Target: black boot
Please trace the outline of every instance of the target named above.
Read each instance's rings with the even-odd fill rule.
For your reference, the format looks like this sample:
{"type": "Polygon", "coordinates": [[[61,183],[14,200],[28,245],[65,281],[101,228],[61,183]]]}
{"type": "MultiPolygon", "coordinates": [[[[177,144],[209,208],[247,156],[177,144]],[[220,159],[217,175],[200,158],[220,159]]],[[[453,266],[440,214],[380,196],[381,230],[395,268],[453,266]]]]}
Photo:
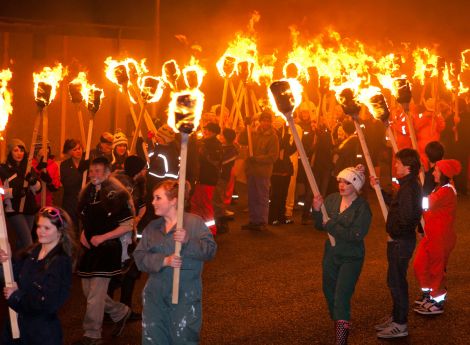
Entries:
{"type": "Polygon", "coordinates": [[[229,233],[229,228],[227,220],[226,221],[225,217],[220,217],[222,218],[217,218],[215,221],[217,229],[217,234],[229,233]]]}
{"type": "Polygon", "coordinates": [[[335,345],[347,345],[347,343],[349,332],[350,326],[350,322],[349,322],[345,320],[337,320],[339,321],[335,321],[335,330],[336,336],[335,341],[335,345]]]}

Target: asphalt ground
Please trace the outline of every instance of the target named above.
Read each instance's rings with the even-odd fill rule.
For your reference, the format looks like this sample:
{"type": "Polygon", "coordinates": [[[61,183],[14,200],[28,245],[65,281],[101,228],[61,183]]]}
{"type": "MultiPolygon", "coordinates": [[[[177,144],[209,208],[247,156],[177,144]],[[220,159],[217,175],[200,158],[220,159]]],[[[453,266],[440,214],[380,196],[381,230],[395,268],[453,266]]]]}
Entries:
{"type": "MultiPolygon", "coordinates": [[[[252,345],[285,344],[334,344],[334,330],[321,289],[321,260],[326,236],[310,226],[300,225],[300,212],[295,213],[296,223],[276,227],[270,226],[267,231],[260,232],[240,229],[240,225],[247,222],[246,201],[242,187],[238,190],[242,196],[238,204],[232,207],[236,214],[229,233],[217,236],[218,251],[215,259],[205,265],[203,276],[203,326],[201,334],[201,344],[248,344],[252,345]]],[[[410,311],[408,337],[394,340],[377,340],[373,326],[391,311],[391,299],[386,284],[386,238],[382,216],[374,195],[369,195],[373,215],[373,222],[366,240],[366,260],[352,302],[352,328],[348,344],[470,344],[469,324],[470,300],[470,252],[467,245],[470,241],[469,227],[470,219],[470,197],[459,197],[456,229],[458,236],[457,245],[451,256],[448,268],[448,296],[444,314],[432,317],[425,317],[410,311]]],[[[72,296],[60,312],[65,338],[65,344],[70,344],[82,335],[81,324],[85,308],[85,300],[81,291],[80,280],[74,276],[72,296]]],[[[121,345],[140,344],[141,325],[138,321],[127,324],[122,336],[114,339],[110,335],[113,325],[105,324],[103,330],[105,344],[121,345]]],[[[134,299],[136,312],[141,310],[140,294],[147,278],[143,275],[137,283],[134,299]]],[[[419,290],[411,268],[409,272],[410,300],[415,299],[419,290]]],[[[6,315],[5,302],[0,302],[3,322],[6,315]]]]}

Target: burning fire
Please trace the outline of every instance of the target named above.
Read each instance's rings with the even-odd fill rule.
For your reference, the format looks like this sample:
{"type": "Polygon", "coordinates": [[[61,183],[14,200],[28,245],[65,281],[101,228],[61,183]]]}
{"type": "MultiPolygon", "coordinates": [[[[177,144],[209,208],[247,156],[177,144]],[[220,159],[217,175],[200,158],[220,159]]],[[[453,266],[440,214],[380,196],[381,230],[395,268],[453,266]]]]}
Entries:
{"type": "Polygon", "coordinates": [[[85,72],[79,72],[79,73],[76,78],[69,83],[69,93],[71,97],[72,102],[75,103],[79,103],[83,101],[87,96],[88,92],[88,84],[86,74],[85,72]]]}
{"type": "Polygon", "coordinates": [[[67,70],[63,68],[62,64],[58,63],[54,68],[44,67],[42,71],[38,73],[33,73],[34,84],[34,88],[35,100],[39,107],[44,107],[49,105],[54,99],[56,95],[58,85],[60,81],[64,78],[67,73],[67,70]]]}
{"type": "Polygon", "coordinates": [[[438,75],[437,65],[438,61],[438,56],[433,52],[426,48],[416,48],[412,53],[415,63],[415,71],[413,77],[419,80],[422,85],[425,81],[428,78],[434,77],[438,75]]]}
{"type": "Polygon", "coordinates": [[[162,67],[162,72],[163,80],[172,88],[170,89],[176,90],[177,88],[177,81],[181,74],[181,72],[178,65],[175,60],[169,60],[164,63],[162,67]]]}
{"type": "Polygon", "coordinates": [[[204,68],[199,65],[199,61],[192,55],[189,65],[183,69],[183,75],[185,83],[188,89],[198,89],[201,85],[204,77],[207,72],[204,68]]]}
{"type": "Polygon", "coordinates": [[[121,61],[115,60],[110,56],[105,60],[106,67],[105,70],[106,77],[112,82],[120,87],[120,90],[122,93],[123,87],[128,87],[130,83],[137,85],[138,80],[143,74],[148,72],[148,71],[145,65],[145,59],[142,59],[139,64],[135,59],[131,58],[127,58],[121,61]]]}
{"type": "Polygon", "coordinates": [[[103,89],[99,89],[94,85],[88,85],[87,88],[88,92],[87,92],[85,97],[84,98],[85,102],[87,105],[88,110],[93,113],[96,113],[99,109],[101,105],[102,99],[104,98],[104,94],[103,89]]]}
{"type": "Polygon", "coordinates": [[[278,81],[273,82],[268,89],[268,95],[271,107],[276,115],[276,116],[280,116],[287,121],[286,114],[291,113],[302,103],[302,97],[303,87],[297,79],[290,78],[292,79],[282,79],[278,81]]]}
{"type": "Polygon", "coordinates": [[[7,89],[8,83],[12,77],[12,72],[8,69],[0,71],[0,131],[4,131],[8,121],[9,115],[11,115],[13,110],[12,103],[12,93],[7,89]]]}
{"type": "Polygon", "coordinates": [[[176,92],[172,93],[172,98],[169,105],[168,114],[168,125],[176,132],[190,133],[199,126],[199,122],[201,117],[204,101],[204,95],[199,89],[193,89],[180,92],[176,92]]]}

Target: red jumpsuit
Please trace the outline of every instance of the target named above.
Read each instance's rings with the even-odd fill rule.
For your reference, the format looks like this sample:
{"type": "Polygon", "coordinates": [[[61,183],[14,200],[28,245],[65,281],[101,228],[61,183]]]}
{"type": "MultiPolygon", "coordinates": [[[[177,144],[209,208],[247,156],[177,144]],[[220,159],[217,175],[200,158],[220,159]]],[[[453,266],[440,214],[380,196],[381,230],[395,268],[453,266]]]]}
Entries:
{"type": "Polygon", "coordinates": [[[421,288],[425,288],[432,289],[431,296],[437,297],[446,291],[442,288],[445,286],[445,271],[450,254],[456,243],[456,234],[454,230],[454,223],[457,205],[457,197],[455,188],[451,184],[447,184],[434,190],[429,196],[429,209],[423,213],[425,224],[425,235],[418,245],[415,256],[414,265],[415,274],[421,288]]]}

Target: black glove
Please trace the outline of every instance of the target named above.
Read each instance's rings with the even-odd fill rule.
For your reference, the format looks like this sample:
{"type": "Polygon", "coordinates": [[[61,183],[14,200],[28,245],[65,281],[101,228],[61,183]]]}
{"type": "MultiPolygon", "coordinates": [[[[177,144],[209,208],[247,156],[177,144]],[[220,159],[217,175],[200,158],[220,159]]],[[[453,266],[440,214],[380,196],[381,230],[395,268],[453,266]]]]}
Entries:
{"type": "Polygon", "coordinates": [[[90,161],[91,160],[81,160],[79,163],[78,167],[78,171],[81,173],[89,169],[90,161]]]}
{"type": "Polygon", "coordinates": [[[40,175],[40,179],[47,184],[52,183],[52,179],[48,173],[46,172],[41,172],[40,175]]]}
{"type": "Polygon", "coordinates": [[[37,166],[36,167],[37,170],[40,171],[46,168],[48,163],[43,161],[43,157],[42,156],[37,166]]]}
{"type": "Polygon", "coordinates": [[[25,176],[25,180],[28,182],[29,186],[35,186],[38,181],[38,179],[36,175],[30,172],[25,176]]]}
{"type": "Polygon", "coordinates": [[[21,199],[22,198],[26,195],[27,189],[22,187],[20,188],[14,188],[13,191],[13,197],[17,199],[21,199]]]}

